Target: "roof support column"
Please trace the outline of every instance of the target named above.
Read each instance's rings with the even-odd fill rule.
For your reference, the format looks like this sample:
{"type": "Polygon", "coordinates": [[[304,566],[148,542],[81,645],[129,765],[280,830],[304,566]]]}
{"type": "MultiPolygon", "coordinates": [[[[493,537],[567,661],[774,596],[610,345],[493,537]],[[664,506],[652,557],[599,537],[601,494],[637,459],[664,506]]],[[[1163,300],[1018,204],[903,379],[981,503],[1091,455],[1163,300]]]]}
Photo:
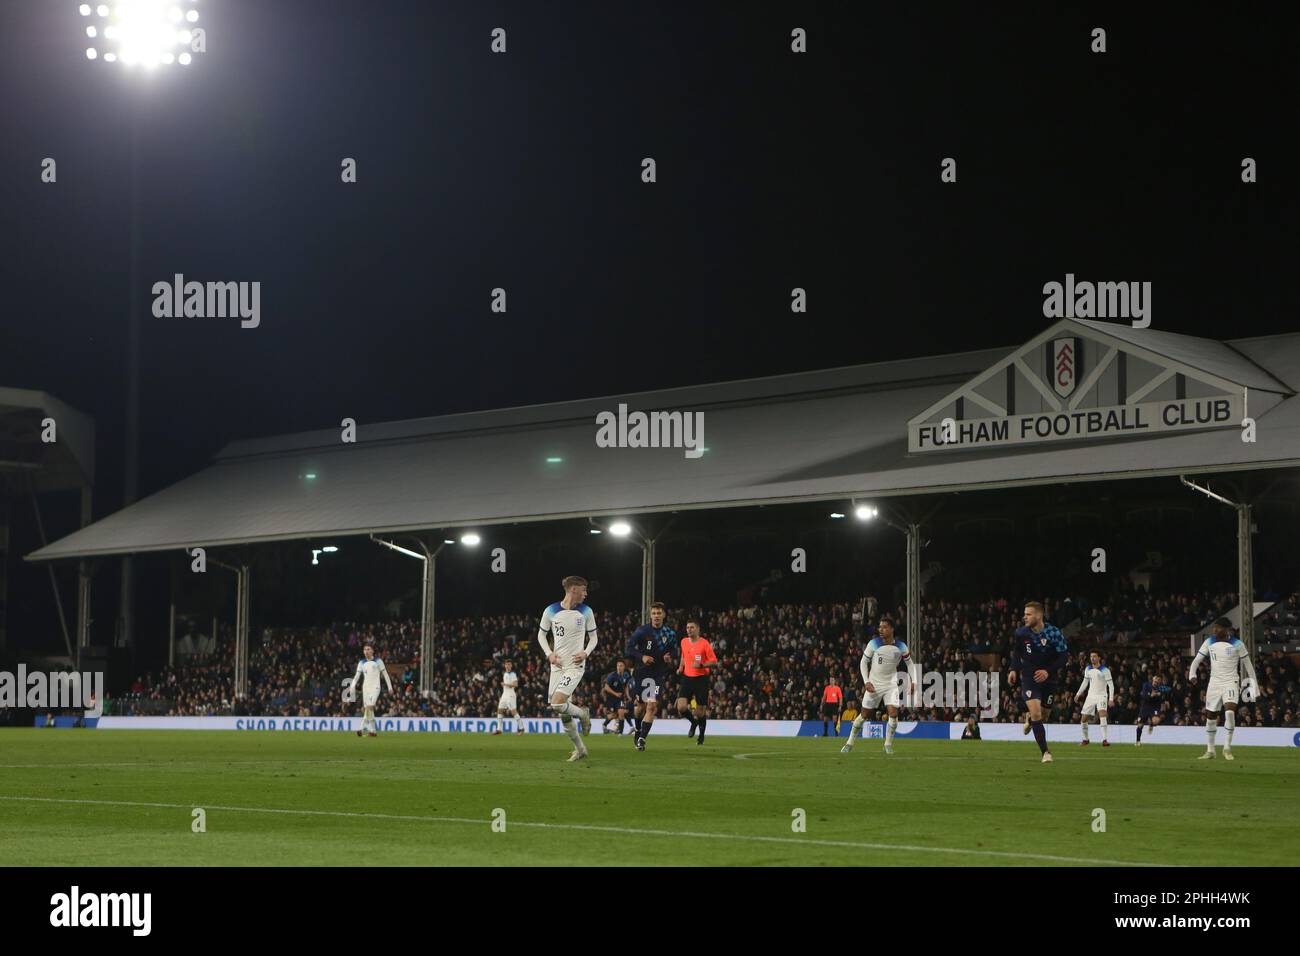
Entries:
{"type": "Polygon", "coordinates": [[[436,557],[445,546],[445,541],[440,541],[436,548],[431,549],[427,540],[422,536],[413,536],[420,550],[414,551],[370,534],[370,539],[376,543],[403,554],[423,561],[424,565],[422,573],[419,689],[422,697],[429,698],[433,690],[433,656],[435,617],[436,570],[436,557]]]}
{"type": "MultiPolygon", "coordinates": [[[[83,558],[78,561],[78,571],[76,637],[78,653],[90,643],[89,633],[90,619],[91,577],[92,569],[87,559],[83,558]]],[[[83,485],[80,494],[80,525],[83,529],[91,522],[92,510],[92,488],[88,485],[83,485]]]]}
{"type": "MultiPolygon", "coordinates": [[[[249,627],[251,599],[251,573],[248,564],[230,565],[209,556],[207,562],[235,573],[237,577],[235,623],[236,638],[234,667],[235,671],[234,689],[236,702],[247,698],[248,692],[249,627]]],[[[214,641],[216,634],[216,621],[214,617],[214,641]]]]}
{"type": "Polygon", "coordinates": [[[249,634],[249,615],[251,600],[251,575],[249,566],[241,564],[238,568],[236,620],[235,673],[235,698],[240,702],[248,697],[249,634]]]}
{"type": "Polygon", "coordinates": [[[649,621],[650,606],[654,601],[656,559],[655,554],[655,537],[645,537],[640,543],[643,553],[641,595],[641,618],[643,622],[649,621]]]}
{"type": "Polygon", "coordinates": [[[445,545],[440,543],[436,549],[430,550],[426,541],[420,539],[421,548],[424,553],[422,581],[419,686],[420,695],[426,699],[432,695],[433,685],[433,662],[436,584],[436,557],[445,545]]]}
{"type": "Polygon", "coordinates": [[[923,543],[921,539],[921,529],[919,523],[911,522],[906,525],[906,642],[912,659],[919,667],[922,659],[921,612],[920,556],[923,543]]]}
{"type": "Polygon", "coordinates": [[[1182,484],[1209,497],[1233,508],[1237,514],[1237,560],[1238,594],[1240,613],[1240,633],[1251,659],[1255,660],[1256,634],[1254,608],[1253,559],[1253,536],[1252,507],[1249,503],[1233,501],[1210,490],[1208,486],[1202,487],[1190,481],[1184,476],[1179,476],[1182,484]]]}
{"type": "Polygon", "coordinates": [[[81,559],[78,564],[77,618],[76,622],[77,644],[78,656],[90,643],[91,570],[90,563],[85,559],[81,559]]]}
{"type": "Polygon", "coordinates": [[[1240,629],[1242,637],[1252,662],[1256,659],[1256,632],[1254,610],[1252,539],[1253,530],[1252,517],[1252,505],[1244,503],[1236,505],[1238,521],[1237,539],[1238,559],[1238,591],[1242,612],[1240,629]]]}

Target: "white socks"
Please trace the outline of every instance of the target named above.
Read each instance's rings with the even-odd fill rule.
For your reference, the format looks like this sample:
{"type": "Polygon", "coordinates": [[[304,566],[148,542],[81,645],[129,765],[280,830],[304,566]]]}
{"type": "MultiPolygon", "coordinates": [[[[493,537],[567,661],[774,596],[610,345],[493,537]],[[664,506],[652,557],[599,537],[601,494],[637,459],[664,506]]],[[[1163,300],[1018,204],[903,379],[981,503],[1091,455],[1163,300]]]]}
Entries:
{"type": "Polygon", "coordinates": [[[865,717],[860,715],[853,720],[850,736],[848,742],[851,747],[860,734],[861,729],[865,722],[865,717]]]}
{"type": "MultiPolygon", "coordinates": [[[[1102,731],[1103,741],[1108,741],[1108,718],[1104,715],[1099,717],[1099,719],[1102,731]]],[[[1085,732],[1085,739],[1086,737],[1086,730],[1085,732]]]]}
{"type": "Polygon", "coordinates": [[[1086,717],[1082,719],[1081,724],[1082,737],[1084,741],[1089,741],[1089,723],[1086,717]]]}
{"type": "Polygon", "coordinates": [[[885,744],[886,748],[892,746],[892,742],[897,724],[897,717],[890,717],[887,722],[885,744]]]}
{"type": "Polygon", "coordinates": [[[366,707],[364,710],[361,729],[364,733],[374,728],[374,713],[373,708],[366,707]]]}
{"type": "Polygon", "coordinates": [[[1224,716],[1226,732],[1226,738],[1225,747],[1230,749],[1235,728],[1235,710],[1227,710],[1224,716]]]}
{"type": "Polygon", "coordinates": [[[1210,716],[1206,722],[1207,744],[1207,749],[1212,752],[1215,746],[1215,741],[1217,726],[1217,716],[1210,716]]]}
{"type": "Polygon", "coordinates": [[[566,715],[561,718],[563,728],[577,750],[581,751],[585,748],[580,736],[577,725],[572,718],[566,715]]]}

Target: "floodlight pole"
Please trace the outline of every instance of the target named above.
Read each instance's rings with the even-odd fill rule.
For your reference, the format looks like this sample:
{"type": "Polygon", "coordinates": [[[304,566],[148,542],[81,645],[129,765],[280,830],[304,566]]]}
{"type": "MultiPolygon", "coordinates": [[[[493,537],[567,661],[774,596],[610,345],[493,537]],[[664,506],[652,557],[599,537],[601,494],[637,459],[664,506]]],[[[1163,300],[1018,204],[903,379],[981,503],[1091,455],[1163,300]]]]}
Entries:
{"type": "Polygon", "coordinates": [[[1241,611],[1240,630],[1248,652],[1253,661],[1256,655],[1256,630],[1254,609],[1253,558],[1252,540],[1253,534],[1252,507],[1249,503],[1233,501],[1189,480],[1184,476],[1180,476],[1180,481],[1183,485],[1208,497],[1235,509],[1237,516],[1237,562],[1239,603],[1241,611]]]}
{"type": "MultiPolygon", "coordinates": [[[[139,276],[140,240],[138,144],[139,134],[139,110],[135,97],[130,97],[129,188],[129,257],[127,379],[123,508],[135,503],[138,490],[139,428],[140,410],[140,355],[139,276]]],[[[128,553],[122,558],[119,646],[134,647],[134,557],[128,553]]]]}
{"type": "Polygon", "coordinates": [[[420,695],[427,698],[431,695],[433,687],[433,645],[435,618],[436,559],[445,546],[445,541],[440,542],[432,551],[423,536],[413,536],[421,551],[413,551],[371,534],[370,539],[376,543],[423,562],[421,606],[420,665],[420,695]]]}

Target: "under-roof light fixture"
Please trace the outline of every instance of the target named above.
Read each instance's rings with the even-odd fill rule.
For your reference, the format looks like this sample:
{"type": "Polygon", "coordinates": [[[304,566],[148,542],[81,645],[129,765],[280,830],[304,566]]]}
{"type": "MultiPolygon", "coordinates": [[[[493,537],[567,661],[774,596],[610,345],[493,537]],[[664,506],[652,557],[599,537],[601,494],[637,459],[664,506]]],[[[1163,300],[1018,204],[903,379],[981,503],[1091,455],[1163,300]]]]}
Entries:
{"type": "Polygon", "coordinates": [[[303,477],[307,480],[314,480],[317,478],[317,474],[314,472],[307,472],[303,477]]]}
{"type": "Polygon", "coordinates": [[[562,463],[564,459],[559,456],[549,456],[544,460],[549,464],[557,464],[562,463]]]}
{"type": "Polygon", "coordinates": [[[631,532],[631,526],[627,522],[619,521],[610,525],[609,530],[611,534],[621,537],[627,537],[631,532]]]}
{"type": "Polygon", "coordinates": [[[461,536],[460,541],[461,544],[469,546],[475,546],[479,544],[481,540],[480,536],[476,533],[470,532],[461,536]]]}
{"type": "Polygon", "coordinates": [[[589,534],[595,535],[599,535],[603,533],[601,529],[597,528],[589,528],[589,534]]]}
{"type": "Polygon", "coordinates": [[[842,519],[846,517],[845,514],[837,512],[833,512],[828,516],[832,519],[842,519]]]}
{"type": "Polygon", "coordinates": [[[335,553],[340,549],[336,546],[325,546],[320,550],[325,553],[335,553]]]}
{"type": "Polygon", "coordinates": [[[865,521],[871,520],[878,516],[878,509],[867,505],[857,505],[855,509],[855,516],[858,520],[865,521]]]}

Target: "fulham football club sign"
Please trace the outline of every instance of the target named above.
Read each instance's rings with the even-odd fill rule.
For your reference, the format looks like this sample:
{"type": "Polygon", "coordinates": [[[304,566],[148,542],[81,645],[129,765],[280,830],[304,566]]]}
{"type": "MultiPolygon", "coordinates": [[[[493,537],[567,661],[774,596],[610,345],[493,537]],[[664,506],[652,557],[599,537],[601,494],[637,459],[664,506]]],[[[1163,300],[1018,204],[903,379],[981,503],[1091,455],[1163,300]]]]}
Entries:
{"type": "Polygon", "coordinates": [[[1052,371],[1052,382],[1055,393],[1062,398],[1068,398],[1075,390],[1079,371],[1078,366],[1081,355],[1078,339],[1071,337],[1055,339],[1052,344],[1051,362],[1049,367],[1052,371]]]}

